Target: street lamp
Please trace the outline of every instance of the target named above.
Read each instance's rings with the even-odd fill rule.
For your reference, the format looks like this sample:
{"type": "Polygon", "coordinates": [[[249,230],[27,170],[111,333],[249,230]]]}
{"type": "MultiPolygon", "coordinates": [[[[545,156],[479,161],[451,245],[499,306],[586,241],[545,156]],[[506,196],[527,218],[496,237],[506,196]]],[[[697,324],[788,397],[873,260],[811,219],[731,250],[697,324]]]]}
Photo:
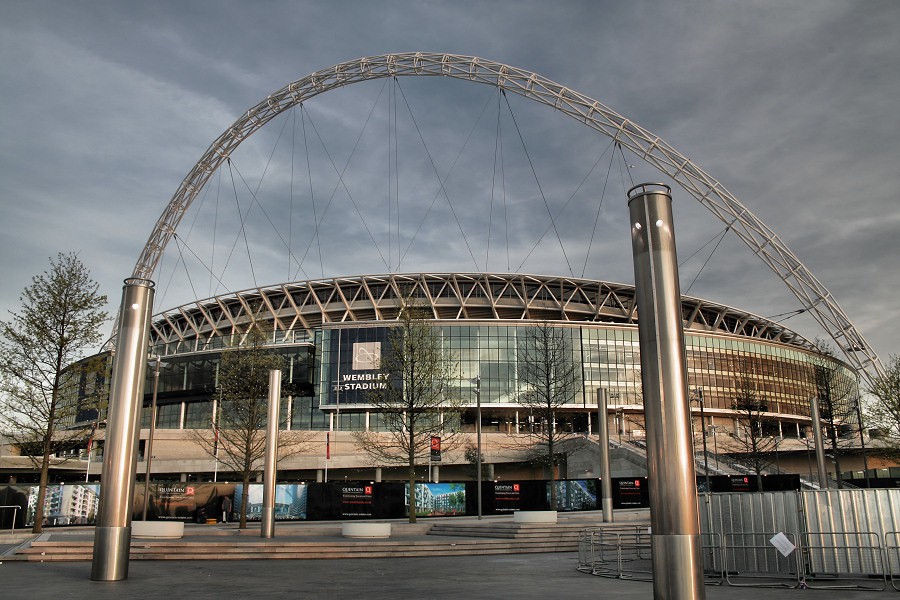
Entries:
{"type": "Polygon", "coordinates": [[[774,449],[775,458],[776,474],[781,474],[779,462],[778,450],[778,446],[780,438],[776,435],[773,435],[772,438],[773,439],[775,448],[774,449]]]}
{"type": "Polygon", "coordinates": [[[158,355],[151,358],[150,362],[154,369],[151,405],[151,414],[149,431],[146,449],[146,468],[145,473],[143,505],[142,520],[146,521],[147,517],[149,498],[149,482],[153,456],[152,449],[156,424],[157,412],[157,402],[159,375],[161,367],[168,366],[168,363],[162,362],[160,356],[158,355]]]}
{"type": "Polygon", "coordinates": [[[867,490],[871,487],[868,467],[868,463],[864,435],[864,429],[861,412],[860,401],[860,395],[857,393],[856,404],[855,406],[857,415],[861,448],[864,470],[864,476],[866,483],[867,490]]]}
{"type": "Polygon", "coordinates": [[[477,481],[477,519],[482,520],[482,465],[481,414],[480,385],[481,381],[480,374],[470,381],[475,384],[474,392],[476,397],[476,459],[477,481]]]}
{"type": "Polygon", "coordinates": [[[707,435],[705,420],[705,413],[702,386],[695,389],[697,401],[699,402],[700,410],[701,432],[704,460],[704,468],[706,487],[707,492],[711,492],[708,460],[707,435]]]}

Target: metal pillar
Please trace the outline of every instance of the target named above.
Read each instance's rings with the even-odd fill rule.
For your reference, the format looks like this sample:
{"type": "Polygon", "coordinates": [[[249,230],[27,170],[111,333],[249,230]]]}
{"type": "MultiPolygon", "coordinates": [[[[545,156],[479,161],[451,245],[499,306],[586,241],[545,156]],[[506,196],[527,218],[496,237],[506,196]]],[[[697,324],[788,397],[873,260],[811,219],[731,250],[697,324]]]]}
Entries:
{"type": "Polygon", "coordinates": [[[654,597],[660,599],[705,599],[695,474],[681,307],[681,298],[671,204],[671,189],[661,184],[641,184],[628,191],[637,304],[643,391],[647,438],[648,474],[650,481],[651,539],[654,597]]]}
{"type": "Polygon", "coordinates": [[[261,538],[274,538],[275,501],[277,454],[282,372],[278,370],[269,370],[268,417],[266,435],[266,442],[263,487],[263,505],[261,519],[261,538]]]}
{"type": "Polygon", "coordinates": [[[598,411],[598,438],[600,453],[600,470],[603,522],[613,522],[612,488],[609,449],[609,439],[607,409],[607,398],[606,389],[597,389],[598,411]]]}
{"type": "Polygon", "coordinates": [[[817,473],[820,489],[829,489],[824,450],[824,442],[822,432],[822,427],[817,397],[813,396],[810,401],[811,407],[811,411],[812,427],[815,444],[815,448],[817,469],[817,473]]]}
{"type": "Polygon", "coordinates": [[[146,279],[130,278],[125,281],[119,315],[108,411],[105,449],[103,461],[99,510],[94,540],[91,579],[97,581],[119,581],[127,578],[131,536],[131,522],[136,470],[140,415],[145,383],[150,320],[154,294],[154,283],[146,279]]]}

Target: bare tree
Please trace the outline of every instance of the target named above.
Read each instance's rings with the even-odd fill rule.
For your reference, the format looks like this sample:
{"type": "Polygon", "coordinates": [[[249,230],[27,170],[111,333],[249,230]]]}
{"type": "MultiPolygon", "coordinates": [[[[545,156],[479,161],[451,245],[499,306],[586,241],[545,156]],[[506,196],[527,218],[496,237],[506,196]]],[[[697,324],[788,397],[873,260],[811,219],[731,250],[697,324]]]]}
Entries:
{"type": "Polygon", "coordinates": [[[582,389],[580,362],[575,360],[569,329],[553,326],[549,323],[543,322],[529,328],[519,346],[518,367],[518,380],[523,389],[516,401],[529,411],[532,422],[525,436],[534,461],[549,468],[551,484],[551,510],[557,510],[557,468],[564,457],[577,451],[577,445],[568,442],[583,437],[566,430],[558,423],[561,409],[572,405],[578,392],[582,389]]]}
{"type": "Polygon", "coordinates": [[[66,374],[66,367],[80,359],[87,348],[101,341],[100,327],[109,317],[103,309],[107,301],[106,296],[98,294],[99,285],[90,277],[90,273],[74,253],[64,254],[60,253],[55,260],[50,259],[50,269],[33,278],[20,297],[21,311],[12,315],[11,320],[0,323],[0,394],[0,418],[7,433],[25,450],[40,471],[39,491],[35,512],[34,533],[42,532],[46,493],[51,455],[85,437],[85,430],[72,427],[78,411],[97,407],[85,407],[77,402],[77,378],[66,374]]]}
{"type": "Polygon", "coordinates": [[[821,419],[825,427],[832,449],[836,478],[839,489],[843,488],[840,463],[840,430],[855,418],[856,401],[858,390],[856,378],[851,372],[836,361],[834,348],[827,342],[818,338],[814,343],[818,353],[813,360],[813,375],[821,419]]]}
{"type": "Polygon", "coordinates": [[[771,436],[766,434],[766,414],[769,408],[764,397],[760,395],[753,380],[748,373],[739,377],[736,383],[736,391],[732,404],[732,408],[736,413],[737,432],[734,439],[741,456],[740,460],[752,469],[756,477],[758,490],[763,491],[762,473],[774,463],[773,450],[777,450],[777,441],[771,436]]]}
{"type": "Polygon", "coordinates": [[[885,433],[881,437],[888,443],[888,447],[878,451],[896,458],[900,453],[900,355],[892,355],[884,374],[877,377],[867,390],[872,397],[868,410],[869,421],[879,427],[885,433]]]}
{"type": "Polygon", "coordinates": [[[377,463],[404,464],[408,467],[409,522],[416,522],[416,465],[429,455],[431,436],[441,436],[444,450],[452,448],[457,434],[461,400],[450,392],[450,385],[457,373],[457,364],[444,350],[440,332],[427,318],[427,312],[409,297],[403,300],[397,323],[388,333],[386,348],[382,353],[379,367],[380,375],[386,385],[369,393],[368,400],[379,412],[386,432],[362,431],[354,434],[358,446],[377,463]]]}
{"type": "MultiPolygon", "coordinates": [[[[266,428],[268,413],[269,371],[284,369],[284,360],[267,343],[266,333],[256,324],[252,324],[243,343],[237,347],[223,351],[219,365],[215,394],[218,405],[213,426],[213,436],[208,435],[208,430],[196,430],[193,437],[210,455],[214,456],[227,468],[241,475],[243,494],[240,509],[240,529],[246,528],[250,479],[252,475],[260,471],[265,457],[266,428]]],[[[278,455],[280,459],[303,451],[311,436],[309,432],[279,431],[278,455]]]]}

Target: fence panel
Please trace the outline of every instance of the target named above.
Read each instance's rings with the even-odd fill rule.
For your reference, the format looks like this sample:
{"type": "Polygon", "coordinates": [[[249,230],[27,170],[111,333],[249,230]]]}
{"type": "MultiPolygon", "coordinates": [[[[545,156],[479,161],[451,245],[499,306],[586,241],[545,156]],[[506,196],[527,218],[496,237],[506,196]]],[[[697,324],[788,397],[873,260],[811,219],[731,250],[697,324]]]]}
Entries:
{"type": "Polygon", "coordinates": [[[885,557],[892,587],[896,590],[900,591],[899,583],[900,585],[900,532],[888,532],[885,536],[885,557]]]}
{"type": "MultiPolygon", "coordinates": [[[[724,535],[726,580],[729,585],[741,587],[800,587],[801,575],[798,549],[785,556],[771,541],[779,532],[766,532],[764,533],[730,533],[724,535]]],[[[783,533],[789,542],[796,548],[798,543],[793,533],[783,533]]]]}
{"type": "Polygon", "coordinates": [[[886,588],[886,572],[880,534],[872,532],[847,532],[834,531],[825,533],[805,532],[800,539],[805,562],[804,569],[807,587],[826,588],[837,588],[856,587],[881,590],[886,588]],[[851,585],[848,580],[864,580],[873,582],[878,579],[882,580],[880,587],[859,584],[851,585]],[[810,584],[810,580],[816,580],[816,584],[810,584]],[[840,580],[849,583],[836,583],[840,580]]]}

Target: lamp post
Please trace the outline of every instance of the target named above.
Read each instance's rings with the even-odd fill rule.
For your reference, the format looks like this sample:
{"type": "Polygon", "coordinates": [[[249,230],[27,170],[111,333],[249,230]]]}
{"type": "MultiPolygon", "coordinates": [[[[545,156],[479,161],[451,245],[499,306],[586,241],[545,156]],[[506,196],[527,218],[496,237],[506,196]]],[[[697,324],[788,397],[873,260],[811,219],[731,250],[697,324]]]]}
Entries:
{"type": "Polygon", "coordinates": [[[711,491],[709,473],[707,439],[707,434],[705,420],[705,413],[702,386],[695,389],[696,397],[700,407],[701,431],[701,436],[703,449],[704,463],[704,468],[706,487],[707,492],[711,491]]]}
{"type": "Polygon", "coordinates": [[[149,482],[153,456],[152,452],[155,430],[157,414],[157,404],[158,386],[160,370],[161,366],[168,366],[168,363],[161,362],[159,354],[151,359],[154,369],[151,403],[151,414],[149,431],[146,449],[146,466],[144,486],[143,502],[142,521],[146,521],[149,501],[149,482]]]}
{"type": "Polygon", "coordinates": [[[864,476],[866,483],[866,488],[870,489],[870,479],[868,469],[868,464],[865,444],[864,435],[864,430],[861,412],[860,401],[860,397],[857,393],[856,404],[856,410],[858,421],[860,442],[864,469],[864,476]]]}
{"type": "Polygon", "coordinates": [[[778,447],[779,442],[780,438],[774,434],[772,437],[775,447],[774,451],[775,457],[776,474],[781,474],[779,462],[778,447]]]}
{"type": "Polygon", "coordinates": [[[477,481],[477,519],[482,520],[482,461],[481,416],[480,385],[481,381],[480,374],[471,380],[475,385],[474,391],[476,398],[476,459],[477,481]]]}

